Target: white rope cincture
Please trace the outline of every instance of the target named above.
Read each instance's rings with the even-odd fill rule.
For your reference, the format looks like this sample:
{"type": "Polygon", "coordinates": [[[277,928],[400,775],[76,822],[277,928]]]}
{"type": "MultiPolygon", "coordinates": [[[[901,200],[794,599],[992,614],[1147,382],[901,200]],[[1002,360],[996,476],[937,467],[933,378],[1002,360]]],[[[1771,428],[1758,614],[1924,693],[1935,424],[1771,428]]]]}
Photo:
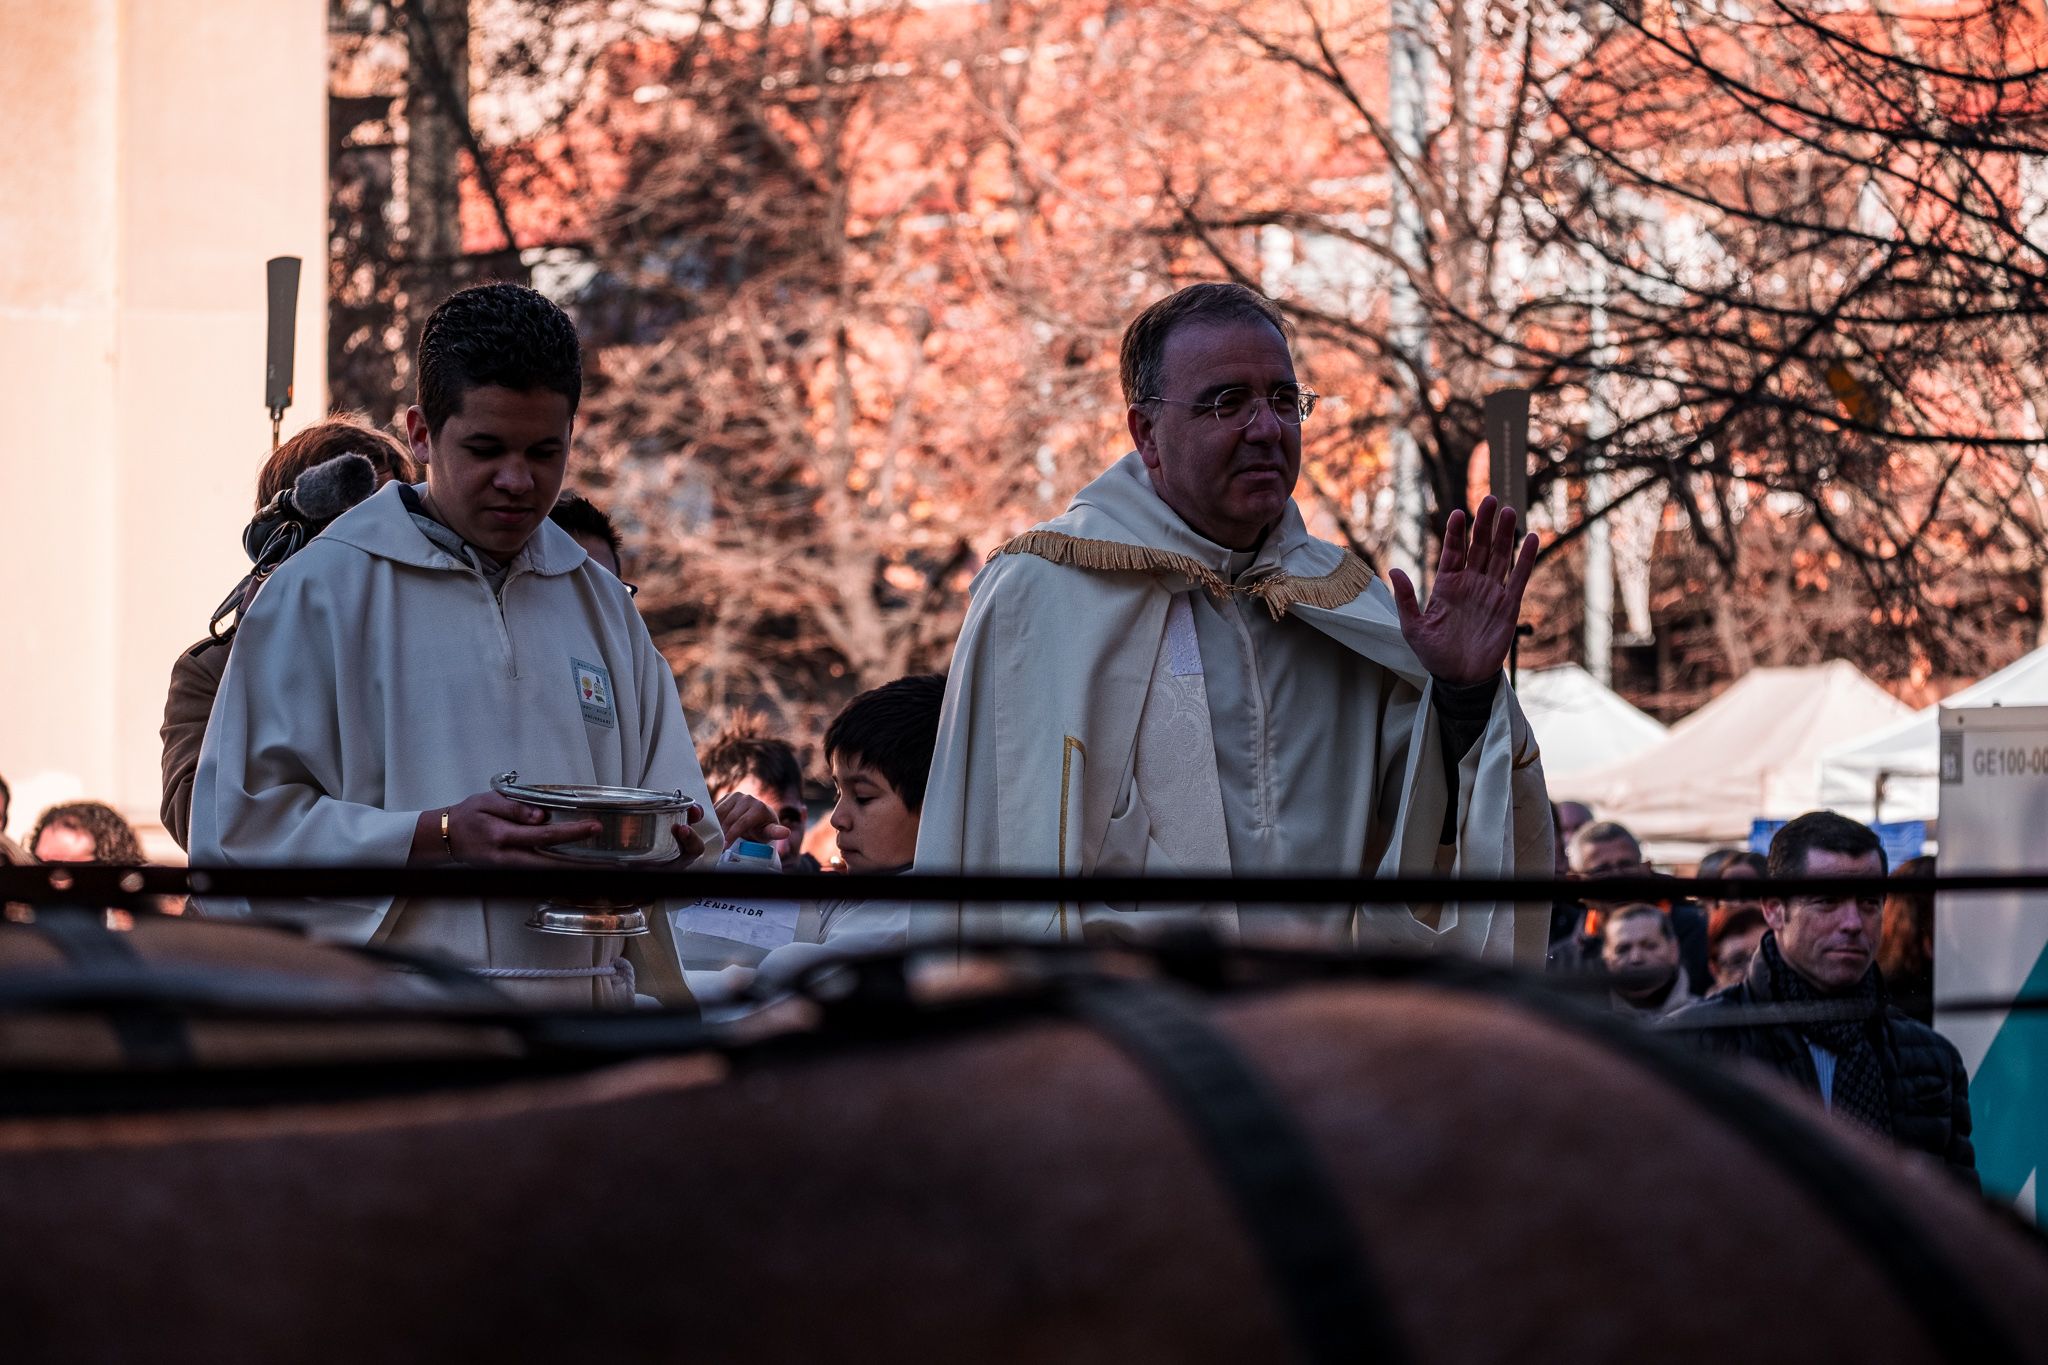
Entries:
{"type": "Polygon", "coordinates": [[[486,978],[526,980],[590,978],[623,975],[621,967],[627,967],[626,960],[622,958],[603,966],[584,968],[566,968],[558,969],[505,967],[468,969],[473,975],[486,978]]]}

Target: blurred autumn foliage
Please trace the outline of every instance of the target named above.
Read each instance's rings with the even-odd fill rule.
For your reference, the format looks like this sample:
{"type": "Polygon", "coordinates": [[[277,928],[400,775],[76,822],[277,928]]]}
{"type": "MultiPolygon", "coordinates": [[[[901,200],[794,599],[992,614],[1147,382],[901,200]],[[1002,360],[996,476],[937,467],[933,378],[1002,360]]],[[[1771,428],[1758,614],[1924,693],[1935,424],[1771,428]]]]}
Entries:
{"type": "MultiPolygon", "coordinates": [[[[992,545],[1047,515],[1126,447],[1115,348],[1127,318],[1182,281],[1236,277],[1278,297],[1294,321],[1303,378],[1334,397],[1307,429],[1301,498],[1315,528],[1384,564],[1393,531],[1389,449],[1402,432],[1419,448],[1432,526],[1469,497],[1489,390],[1533,388],[1531,514],[1549,542],[1523,662],[1560,662],[1577,651],[1586,527],[1609,521],[1623,568],[1623,690],[1664,711],[1685,709],[1752,665],[1845,656],[1909,695],[2000,665],[2036,642],[2042,599],[2041,369],[2048,356],[2048,93],[2040,12],[2006,0],[1968,6],[1523,0],[1418,7],[1428,61],[1419,141],[1389,121],[1389,4],[1344,0],[988,3],[479,0],[434,35],[470,72],[464,132],[485,157],[445,197],[476,273],[519,267],[574,310],[590,344],[575,482],[623,521],[647,619],[699,715],[750,705],[806,733],[855,689],[946,663],[972,574],[992,545]],[[1398,204],[1415,208],[1419,250],[1392,232],[1398,204]],[[1420,309],[1421,328],[1395,326],[1396,296],[1420,309]]],[[[442,114],[406,85],[401,48],[422,30],[411,6],[337,0],[333,394],[388,417],[402,400],[404,320],[427,287],[407,259],[406,129],[442,114]]]]}

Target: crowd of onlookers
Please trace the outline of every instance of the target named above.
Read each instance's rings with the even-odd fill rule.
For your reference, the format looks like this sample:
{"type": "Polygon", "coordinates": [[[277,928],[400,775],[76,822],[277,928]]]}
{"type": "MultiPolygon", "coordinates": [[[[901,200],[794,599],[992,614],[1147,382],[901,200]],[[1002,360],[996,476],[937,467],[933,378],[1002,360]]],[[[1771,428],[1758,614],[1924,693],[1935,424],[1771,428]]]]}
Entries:
{"type": "Polygon", "coordinates": [[[1957,1049],[1933,1029],[1933,897],[1921,886],[1904,883],[1932,875],[1932,859],[1914,858],[1890,870],[1879,838],[1870,828],[1827,810],[1802,815],[1774,833],[1767,857],[1741,849],[1714,850],[1699,864],[1700,877],[1738,883],[1759,878],[1833,877],[1900,880],[1891,894],[1735,895],[1704,904],[1677,894],[1652,900],[1603,900],[1598,885],[1602,880],[1655,878],[1633,833],[1618,823],[1597,820],[1582,803],[1556,803],[1559,873],[1579,884],[1554,910],[1549,964],[1555,972],[1601,972],[1612,1008],[1708,1052],[1760,1061],[1817,1097],[1828,1109],[1901,1146],[1924,1151],[1975,1182],[1967,1076],[1957,1049]]]}
{"type": "MultiPolygon", "coordinates": [[[[1678,895],[1651,903],[1601,902],[1588,891],[1557,903],[1552,919],[1549,966],[1555,972],[1598,970],[1618,980],[1611,999],[1623,1013],[1662,1016],[1742,981],[1768,928],[1763,899],[1754,895],[1700,901],[1678,895]]],[[[1931,1025],[1933,1014],[1933,896],[1913,885],[1933,875],[1935,859],[1921,855],[1889,871],[1903,885],[1883,899],[1874,956],[1891,1001],[1912,1017],[1931,1025]]],[[[1576,881],[1657,875],[1633,833],[1620,823],[1597,820],[1584,802],[1555,802],[1558,876],[1576,881]]],[[[1711,850],[1699,860],[1694,873],[1701,880],[1746,881],[1769,876],[1766,856],[1751,849],[1726,847],[1711,850]]]]}

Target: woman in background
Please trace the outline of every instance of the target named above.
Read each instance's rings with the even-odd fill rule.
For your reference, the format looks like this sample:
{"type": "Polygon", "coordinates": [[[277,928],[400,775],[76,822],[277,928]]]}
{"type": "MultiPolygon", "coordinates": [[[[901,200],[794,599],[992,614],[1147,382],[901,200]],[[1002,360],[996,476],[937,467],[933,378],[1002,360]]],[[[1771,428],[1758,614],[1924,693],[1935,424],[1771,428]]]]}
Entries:
{"type": "MultiPolygon", "coordinates": [[[[193,781],[212,708],[233,645],[234,629],[212,634],[179,655],[171,676],[162,728],[162,790],[160,814],[165,828],[182,849],[188,846],[193,781]]],[[[256,509],[264,509],[303,473],[349,452],[364,455],[374,468],[376,488],[395,479],[411,484],[423,477],[409,450],[392,436],[372,428],[361,415],[343,413],[304,429],[271,453],[260,470],[256,490],[256,509]]]]}
{"type": "MultiPolygon", "coordinates": [[[[1913,1018],[1929,1026],[1933,1025],[1933,969],[1934,909],[1932,893],[1902,889],[1888,894],[1883,907],[1877,961],[1884,983],[1893,1003],[1913,1018]]],[[[1904,879],[1932,877],[1936,868],[1933,857],[1922,856],[1902,862],[1892,876],[1904,879]]]]}

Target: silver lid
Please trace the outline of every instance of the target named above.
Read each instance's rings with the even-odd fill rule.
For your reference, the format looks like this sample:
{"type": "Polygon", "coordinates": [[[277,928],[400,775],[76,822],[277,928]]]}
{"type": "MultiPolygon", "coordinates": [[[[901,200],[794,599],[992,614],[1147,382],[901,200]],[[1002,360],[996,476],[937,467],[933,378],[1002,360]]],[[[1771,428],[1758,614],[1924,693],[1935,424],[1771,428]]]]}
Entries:
{"type": "Polygon", "coordinates": [[[496,793],[540,808],[577,811],[630,811],[652,813],[680,811],[691,802],[683,790],[665,791],[596,785],[522,783],[516,770],[494,777],[491,786],[496,793]]]}

